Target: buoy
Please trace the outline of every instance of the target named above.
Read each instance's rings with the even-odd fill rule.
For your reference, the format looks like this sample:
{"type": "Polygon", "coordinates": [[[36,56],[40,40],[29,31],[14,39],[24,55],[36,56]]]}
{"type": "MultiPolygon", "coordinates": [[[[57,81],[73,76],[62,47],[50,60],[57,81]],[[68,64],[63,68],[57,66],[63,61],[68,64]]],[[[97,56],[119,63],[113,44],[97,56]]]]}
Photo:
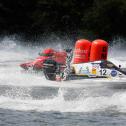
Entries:
{"type": "Polygon", "coordinates": [[[107,60],[108,50],[108,43],[106,41],[99,39],[94,41],[93,41],[91,46],[90,57],[90,61],[106,60],[107,60]]]}
{"type": "Polygon", "coordinates": [[[91,42],[85,39],[81,39],[77,41],[75,45],[75,48],[73,56],[73,63],[75,64],[89,62],[90,50],[91,46],[91,42]]]}

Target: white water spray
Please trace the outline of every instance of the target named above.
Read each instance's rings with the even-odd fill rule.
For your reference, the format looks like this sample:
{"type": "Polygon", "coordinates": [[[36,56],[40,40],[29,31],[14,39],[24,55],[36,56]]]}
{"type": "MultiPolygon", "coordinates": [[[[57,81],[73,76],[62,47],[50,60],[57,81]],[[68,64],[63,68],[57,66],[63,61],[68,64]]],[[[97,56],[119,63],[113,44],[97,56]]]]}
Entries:
{"type": "MultiPolygon", "coordinates": [[[[94,93],[87,94],[90,92],[90,88],[88,84],[84,86],[81,84],[76,85],[72,82],[67,82],[62,83],[58,82],[52,82],[48,81],[43,77],[42,73],[39,74],[24,72],[19,66],[20,63],[31,60],[36,58],[39,51],[43,50],[47,45],[45,46],[41,45],[33,47],[29,46],[25,46],[20,44],[22,42],[15,41],[17,40],[10,39],[6,37],[1,41],[0,46],[0,86],[4,86],[6,85],[11,88],[12,85],[16,87],[14,88],[7,90],[2,94],[0,96],[0,108],[6,109],[10,109],[26,111],[30,110],[43,111],[50,111],[71,112],[85,112],[104,111],[110,108],[120,112],[126,112],[126,93],[123,89],[123,91],[112,92],[112,94],[108,96],[104,95],[102,96],[100,93],[96,96],[94,96],[94,93]],[[57,95],[50,97],[46,97],[42,99],[34,99],[31,95],[31,88],[35,87],[35,86],[40,87],[49,86],[47,87],[53,88],[53,86],[58,88],[57,91],[58,89],[57,95]],[[72,99],[68,99],[64,97],[69,97],[69,92],[71,96],[72,95],[72,99]],[[70,84],[71,91],[67,90],[70,84]],[[80,92],[78,91],[82,88],[85,88],[80,92]],[[72,91],[72,89],[76,90],[76,93],[72,91]],[[17,88],[16,86],[21,87],[17,88]],[[87,92],[87,88],[88,86],[88,90],[87,92]],[[64,86],[61,85],[66,85],[64,86]]],[[[125,50],[116,44],[111,47],[109,51],[109,59],[113,61],[117,65],[121,63],[124,66],[126,66],[125,50]]],[[[97,89],[97,82],[95,82],[93,88],[97,89]]],[[[57,45],[57,47],[62,49],[62,44],[57,45]]],[[[48,45],[49,48],[52,45],[48,45]]],[[[103,87],[104,89],[104,85],[102,85],[103,87]]]]}

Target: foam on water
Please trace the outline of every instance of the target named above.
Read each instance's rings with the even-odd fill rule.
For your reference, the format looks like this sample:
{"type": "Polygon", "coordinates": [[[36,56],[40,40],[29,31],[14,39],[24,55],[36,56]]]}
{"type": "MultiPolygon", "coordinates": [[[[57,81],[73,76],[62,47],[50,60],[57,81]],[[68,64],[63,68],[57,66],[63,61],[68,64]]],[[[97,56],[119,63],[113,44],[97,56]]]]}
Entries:
{"type": "Polygon", "coordinates": [[[32,110],[33,111],[52,111],[69,112],[94,112],[112,110],[120,112],[126,112],[126,92],[120,93],[116,93],[110,97],[101,96],[97,97],[88,97],[82,96],[78,99],[74,100],[70,100],[66,101],[63,96],[64,95],[64,91],[60,89],[58,93],[58,96],[55,97],[50,99],[39,100],[35,100],[29,97],[30,98],[24,99],[20,97],[16,98],[5,97],[3,96],[0,97],[0,108],[9,109],[19,110],[26,111],[32,110]]]}
{"type": "MultiPolygon", "coordinates": [[[[19,86],[23,88],[20,89],[13,88],[15,89],[8,91],[3,95],[0,96],[0,108],[26,111],[30,110],[41,111],[50,111],[71,112],[82,112],[103,111],[111,109],[113,109],[120,112],[126,112],[126,93],[125,91],[113,92],[114,93],[108,96],[96,95],[98,96],[91,95],[87,96],[84,92],[83,94],[78,93],[78,98],[76,99],[71,99],[67,100],[63,97],[65,96],[67,92],[67,87],[75,88],[81,87],[79,88],[84,87],[84,84],[78,84],[83,81],[78,82],[77,81],[78,85],[76,85],[75,81],[65,82],[59,83],[61,82],[52,82],[48,81],[43,77],[42,73],[36,74],[22,71],[22,70],[19,66],[20,63],[34,59],[37,55],[37,53],[43,49],[45,47],[41,45],[37,46],[24,46],[20,44],[16,41],[12,39],[8,38],[5,38],[1,41],[0,46],[0,85],[17,86],[19,86]],[[32,86],[41,86],[58,87],[59,89],[57,95],[50,98],[40,99],[33,99],[30,95],[30,87],[34,87],[32,86]],[[29,87],[28,88],[27,89],[22,87],[29,87]]],[[[121,47],[118,48],[117,43],[115,48],[113,45],[110,49],[109,54],[109,59],[115,63],[117,65],[122,64],[123,67],[126,67],[126,65],[125,50],[121,49],[121,47]]],[[[98,80],[94,81],[93,87],[95,84],[95,86],[104,85],[101,83],[98,84],[98,80]]],[[[89,86],[88,81],[85,81],[85,88],[89,86]]],[[[59,43],[58,47],[63,47],[59,43]]],[[[51,45],[47,46],[50,47],[51,45]]]]}

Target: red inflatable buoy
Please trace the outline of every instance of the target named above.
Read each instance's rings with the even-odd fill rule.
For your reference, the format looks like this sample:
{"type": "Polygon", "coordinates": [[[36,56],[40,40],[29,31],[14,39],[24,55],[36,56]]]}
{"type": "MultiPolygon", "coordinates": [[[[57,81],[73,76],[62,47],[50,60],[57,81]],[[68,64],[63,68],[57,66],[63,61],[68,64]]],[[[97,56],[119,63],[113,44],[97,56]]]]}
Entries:
{"type": "Polygon", "coordinates": [[[75,45],[74,55],[73,62],[75,64],[87,62],[89,62],[90,50],[91,46],[91,42],[85,39],[81,39],[77,41],[75,45]]]}
{"type": "Polygon", "coordinates": [[[99,39],[94,41],[93,41],[91,46],[90,57],[90,61],[106,60],[107,60],[108,50],[108,43],[106,41],[99,39]]]}

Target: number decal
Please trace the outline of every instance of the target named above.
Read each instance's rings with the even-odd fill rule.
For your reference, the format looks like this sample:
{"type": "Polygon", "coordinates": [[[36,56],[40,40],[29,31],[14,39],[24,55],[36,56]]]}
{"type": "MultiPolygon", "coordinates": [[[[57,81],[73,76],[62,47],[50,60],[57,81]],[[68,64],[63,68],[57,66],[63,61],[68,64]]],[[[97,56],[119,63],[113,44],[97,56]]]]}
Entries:
{"type": "Polygon", "coordinates": [[[105,69],[101,69],[100,72],[101,75],[107,75],[107,72],[106,74],[107,70],[105,69]]]}

